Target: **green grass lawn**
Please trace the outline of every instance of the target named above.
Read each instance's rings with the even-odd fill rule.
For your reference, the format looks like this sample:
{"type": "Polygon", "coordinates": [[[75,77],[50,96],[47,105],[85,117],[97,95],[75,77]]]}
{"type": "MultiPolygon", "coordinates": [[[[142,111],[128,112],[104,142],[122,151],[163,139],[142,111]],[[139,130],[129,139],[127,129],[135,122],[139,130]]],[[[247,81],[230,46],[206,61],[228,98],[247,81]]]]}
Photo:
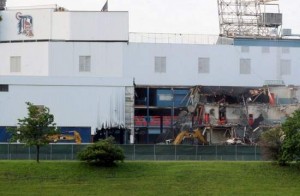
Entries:
{"type": "Polygon", "coordinates": [[[130,196],[135,195],[241,195],[300,195],[300,169],[294,166],[285,167],[281,168],[268,162],[158,162],[126,162],[115,168],[99,168],[91,167],[79,162],[49,162],[43,161],[39,164],[29,161],[0,161],[0,195],[102,195],[126,195],[130,196]]]}

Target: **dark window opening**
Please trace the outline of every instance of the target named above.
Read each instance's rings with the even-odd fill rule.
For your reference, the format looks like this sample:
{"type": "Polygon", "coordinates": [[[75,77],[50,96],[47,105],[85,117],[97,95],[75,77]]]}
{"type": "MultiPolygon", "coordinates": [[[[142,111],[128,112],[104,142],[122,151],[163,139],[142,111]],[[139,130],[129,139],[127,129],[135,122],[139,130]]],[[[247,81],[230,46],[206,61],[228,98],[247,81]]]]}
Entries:
{"type": "Polygon", "coordinates": [[[157,90],[156,89],[150,88],[149,91],[149,106],[156,106],[156,98],[157,90]]]}
{"type": "MultiPolygon", "coordinates": [[[[147,99],[148,89],[146,88],[136,88],[135,91],[135,105],[146,106],[147,104],[147,99]]],[[[156,89],[152,88],[149,88],[149,106],[155,106],[156,104],[156,89]]]]}
{"type": "Polygon", "coordinates": [[[222,106],[220,106],[219,109],[219,120],[218,124],[223,125],[225,125],[227,123],[226,112],[226,107],[222,106]]]}
{"type": "Polygon", "coordinates": [[[0,92],[8,92],[9,90],[9,85],[3,84],[1,84],[0,87],[0,92]]]}
{"type": "Polygon", "coordinates": [[[239,104],[241,102],[240,98],[236,96],[220,95],[209,95],[211,96],[207,96],[207,102],[210,103],[222,103],[235,104],[239,104]]]}
{"type": "MultiPolygon", "coordinates": [[[[110,128],[112,129],[100,129],[102,130],[97,129],[96,132],[96,133],[93,138],[93,142],[96,142],[100,140],[100,139],[104,139],[109,137],[111,136],[115,138],[116,143],[121,144],[125,144],[125,138],[126,130],[124,129],[114,128],[110,128]]],[[[129,138],[129,136],[126,136],[126,138],[129,138]]]]}
{"type": "Polygon", "coordinates": [[[136,88],[135,91],[135,105],[146,105],[147,103],[147,89],[145,88],[136,88]]]}

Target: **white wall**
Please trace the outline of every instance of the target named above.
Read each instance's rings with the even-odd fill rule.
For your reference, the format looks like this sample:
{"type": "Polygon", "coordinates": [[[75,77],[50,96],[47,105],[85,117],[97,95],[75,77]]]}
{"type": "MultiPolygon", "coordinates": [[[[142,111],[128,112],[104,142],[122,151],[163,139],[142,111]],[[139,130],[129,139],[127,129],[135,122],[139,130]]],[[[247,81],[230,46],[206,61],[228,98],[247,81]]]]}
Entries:
{"type": "Polygon", "coordinates": [[[0,75],[12,75],[35,76],[81,76],[104,77],[123,77],[123,50],[126,43],[118,42],[111,43],[103,42],[99,43],[91,42],[30,42],[26,43],[22,42],[20,43],[0,43],[0,75]],[[91,72],[79,72],[79,56],[91,56],[91,72]],[[10,71],[10,56],[21,56],[21,72],[17,73],[13,72],[12,74],[10,71]]]}
{"type": "Polygon", "coordinates": [[[262,86],[265,80],[284,80],[285,84],[289,84],[300,85],[300,81],[297,74],[300,73],[300,63],[299,48],[290,48],[290,52],[287,54],[282,53],[281,48],[270,47],[270,53],[262,53],[262,47],[249,47],[249,52],[243,53],[240,46],[222,45],[196,45],[174,44],[160,44],[138,43],[130,43],[124,51],[125,62],[123,74],[127,77],[134,77],[137,85],[200,85],[223,86],[262,86]],[[154,73],[154,60],[155,56],[166,56],[167,65],[167,69],[166,73],[154,73]],[[280,66],[280,59],[289,59],[292,63],[292,74],[288,76],[279,76],[280,66]],[[198,74],[198,57],[210,58],[210,74],[198,74]],[[251,75],[240,74],[240,58],[247,58],[251,59],[251,75]]]}
{"type": "Polygon", "coordinates": [[[52,39],[73,40],[89,40],[112,41],[128,41],[129,23],[129,19],[128,12],[53,12],[52,21],[52,39]]]}
{"type": "Polygon", "coordinates": [[[29,40],[46,39],[50,39],[51,35],[51,14],[52,10],[48,9],[37,9],[33,10],[15,10],[1,11],[0,13],[2,17],[2,20],[0,24],[0,41],[19,40],[29,40]],[[19,11],[22,15],[28,15],[32,16],[33,20],[33,36],[31,37],[26,36],[22,34],[18,34],[18,21],[16,17],[16,15],[19,11]]]}
{"type": "MultiPolygon", "coordinates": [[[[69,23],[67,26],[67,28],[69,24],[69,29],[70,34],[68,40],[94,40],[113,41],[117,40],[118,41],[127,41],[129,37],[128,33],[129,31],[129,27],[128,12],[69,12],[69,23]]],[[[58,24],[61,22],[60,17],[61,12],[57,12],[53,14],[58,16],[54,18],[53,24],[58,24]]],[[[61,30],[56,31],[61,33],[61,30]]]]}
{"type": "Polygon", "coordinates": [[[25,9],[13,10],[9,10],[1,11],[2,20],[0,24],[0,41],[23,40],[45,40],[49,39],[56,40],[74,40],[105,41],[128,41],[129,35],[128,36],[129,26],[129,19],[128,12],[71,12],[67,11],[63,12],[56,12],[55,9],[25,9]],[[22,34],[18,34],[18,21],[15,15],[19,12],[23,15],[28,15],[32,17],[32,22],[33,36],[29,37],[22,34]]]}
{"type": "Polygon", "coordinates": [[[49,44],[45,42],[41,42],[37,43],[33,42],[27,43],[0,43],[0,75],[35,75],[44,76],[48,75],[48,50],[49,44]],[[21,73],[10,73],[10,56],[21,56],[21,73]]]}
{"type": "Polygon", "coordinates": [[[13,126],[17,125],[17,119],[25,117],[27,114],[26,106],[25,102],[31,102],[37,105],[44,105],[50,108],[50,112],[55,115],[55,121],[58,126],[86,126],[95,128],[105,121],[107,120],[116,119],[125,124],[125,85],[132,86],[132,81],[128,79],[95,79],[82,78],[72,79],[44,77],[23,77],[19,78],[5,77],[0,79],[0,83],[9,84],[9,92],[0,92],[0,106],[1,110],[0,115],[0,126],[13,126]],[[111,107],[116,112],[117,113],[111,113],[111,107]],[[118,103],[122,98],[123,103],[118,103]],[[114,96],[118,94],[118,98],[114,96]]]}
{"type": "Polygon", "coordinates": [[[22,42],[18,43],[0,43],[0,75],[64,76],[117,77],[125,77],[134,78],[137,85],[168,85],[191,86],[196,85],[227,86],[262,86],[266,80],[283,80],[286,85],[300,85],[300,81],[297,74],[300,73],[300,48],[290,48],[289,53],[283,53],[281,48],[277,47],[271,47],[269,53],[262,53],[262,47],[249,47],[249,52],[242,52],[241,46],[221,45],[196,45],[174,44],[153,44],[137,43],[111,42],[22,42]],[[154,62],[155,56],[165,56],[167,60],[167,73],[154,73],[154,62]],[[79,72],[79,56],[91,56],[91,72],[79,72]],[[206,58],[210,58],[210,74],[198,73],[198,57],[206,58]],[[21,73],[10,73],[10,56],[21,56],[21,73]],[[240,74],[240,58],[251,59],[251,74],[240,74]],[[291,61],[291,75],[280,75],[280,62],[282,59],[291,61]]]}
{"type": "Polygon", "coordinates": [[[51,42],[49,47],[50,63],[49,61],[50,67],[49,75],[54,76],[86,76],[109,77],[123,77],[123,48],[127,43],[109,43],[105,42],[101,43],[85,42],[76,42],[78,43],[70,42],[51,42]],[[79,72],[79,56],[91,56],[91,72],[79,72]]]}
{"type": "Polygon", "coordinates": [[[289,50],[291,51],[287,54],[283,54],[280,48],[278,48],[276,49],[280,51],[277,52],[277,59],[281,58],[282,59],[289,59],[291,60],[292,68],[291,67],[292,75],[290,76],[282,76],[281,79],[284,80],[286,85],[300,85],[299,72],[300,74],[300,55],[299,57],[300,52],[300,48],[292,48],[292,46],[289,50]]]}
{"type": "Polygon", "coordinates": [[[70,23],[70,13],[68,12],[52,12],[51,15],[52,15],[52,19],[51,23],[50,23],[52,27],[51,31],[52,31],[51,39],[64,40],[69,39],[71,34],[70,23]]]}

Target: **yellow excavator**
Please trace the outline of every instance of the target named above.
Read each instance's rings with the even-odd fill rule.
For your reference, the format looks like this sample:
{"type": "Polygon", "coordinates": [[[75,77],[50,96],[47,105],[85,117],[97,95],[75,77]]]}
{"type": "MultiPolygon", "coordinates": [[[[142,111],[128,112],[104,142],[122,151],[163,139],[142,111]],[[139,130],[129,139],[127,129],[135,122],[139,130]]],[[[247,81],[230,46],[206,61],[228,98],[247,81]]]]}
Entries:
{"type": "Polygon", "coordinates": [[[75,141],[75,143],[80,144],[82,141],[80,134],[76,131],[67,131],[69,132],[58,134],[52,135],[48,137],[49,139],[50,140],[55,143],[57,142],[64,141],[75,141]]]}
{"type": "Polygon", "coordinates": [[[182,131],[178,134],[173,143],[175,145],[181,144],[185,139],[197,139],[199,143],[205,144],[209,144],[208,142],[202,134],[200,128],[198,128],[194,129],[192,132],[185,130],[187,131],[182,131]]]}

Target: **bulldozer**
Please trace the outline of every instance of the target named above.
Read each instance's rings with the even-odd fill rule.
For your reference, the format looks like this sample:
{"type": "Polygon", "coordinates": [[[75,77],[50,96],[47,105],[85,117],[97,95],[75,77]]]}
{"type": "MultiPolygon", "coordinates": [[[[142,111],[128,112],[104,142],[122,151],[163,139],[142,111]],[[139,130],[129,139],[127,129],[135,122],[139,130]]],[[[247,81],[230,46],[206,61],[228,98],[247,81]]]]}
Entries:
{"type": "Polygon", "coordinates": [[[55,143],[59,142],[68,141],[73,141],[77,144],[80,144],[82,141],[80,134],[76,131],[69,131],[59,134],[52,135],[48,137],[50,141],[55,143]]]}
{"type": "Polygon", "coordinates": [[[192,132],[187,130],[181,131],[176,137],[173,143],[175,145],[181,144],[184,141],[188,139],[194,139],[192,140],[196,139],[198,142],[198,143],[207,145],[208,144],[210,143],[205,139],[205,136],[201,133],[201,129],[199,128],[197,128],[192,131],[192,132]]]}

